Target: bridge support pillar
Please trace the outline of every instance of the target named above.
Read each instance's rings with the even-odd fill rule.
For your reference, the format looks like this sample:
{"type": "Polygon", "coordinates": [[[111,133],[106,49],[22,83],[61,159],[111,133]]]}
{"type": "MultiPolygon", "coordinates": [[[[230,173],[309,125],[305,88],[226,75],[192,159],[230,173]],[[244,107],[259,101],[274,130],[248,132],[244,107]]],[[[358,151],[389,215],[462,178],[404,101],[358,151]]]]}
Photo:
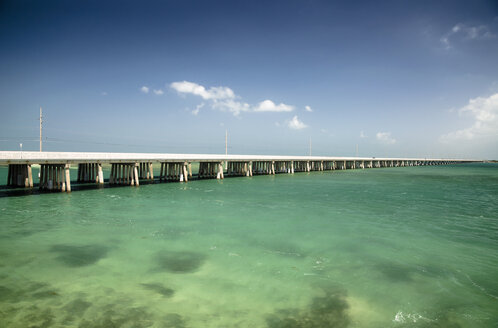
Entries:
{"type": "Polygon", "coordinates": [[[70,173],[70,164],[66,164],[64,169],[65,171],[66,190],[67,193],[71,192],[71,188],[70,173]]]}
{"type": "Polygon", "coordinates": [[[205,179],[224,178],[222,177],[223,171],[223,162],[200,162],[199,165],[198,177],[201,179],[205,179]],[[221,164],[221,169],[220,167],[221,164]]]}
{"type": "Polygon", "coordinates": [[[62,192],[68,191],[69,192],[71,191],[69,171],[69,165],[65,164],[42,164],[40,168],[40,178],[39,189],[51,191],[58,190],[62,192]],[[67,182],[68,188],[65,187],[67,182]]]}
{"type": "Polygon", "coordinates": [[[253,172],[254,174],[263,175],[269,175],[274,174],[274,162],[270,161],[253,161],[253,172]]]}
{"type": "Polygon", "coordinates": [[[78,169],[77,182],[94,182],[98,184],[103,184],[104,182],[102,168],[102,163],[78,163],[78,169]]]}
{"type": "Polygon", "coordinates": [[[8,169],[7,186],[16,187],[32,188],[33,186],[32,169],[30,164],[9,164],[8,169]]]}
{"type": "Polygon", "coordinates": [[[218,165],[218,170],[216,178],[219,179],[224,179],[223,164],[223,162],[219,162],[218,165]]]}
{"type": "Polygon", "coordinates": [[[98,165],[98,184],[103,185],[104,183],[104,179],[102,165],[100,162],[98,165]]]}
{"type": "Polygon", "coordinates": [[[152,162],[142,162],[138,163],[138,175],[140,179],[150,180],[154,180],[153,166],[152,162]]]}
{"type": "MultiPolygon", "coordinates": [[[[188,182],[189,170],[189,162],[161,162],[161,166],[159,178],[160,181],[175,182],[188,182]]],[[[200,177],[200,172],[199,175],[200,177]]]]}
{"type": "MultiPolygon", "coordinates": [[[[138,167],[139,163],[135,163],[133,166],[133,175],[132,180],[134,177],[135,186],[139,186],[139,180],[138,171],[138,167]]],[[[133,186],[133,183],[132,184],[133,186]]]]}
{"type": "Polygon", "coordinates": [[[249,162],[239,162],[227,161],[227,166],[226,164],[227,170],[227,176],[250,176],[249,167],[249,162]]]}
{"type": "Polygon", "coordinates": [[[109,181],[110,185],[124,185],[139,186],[138,163],[111,163],[111,171],[109,181]]]}

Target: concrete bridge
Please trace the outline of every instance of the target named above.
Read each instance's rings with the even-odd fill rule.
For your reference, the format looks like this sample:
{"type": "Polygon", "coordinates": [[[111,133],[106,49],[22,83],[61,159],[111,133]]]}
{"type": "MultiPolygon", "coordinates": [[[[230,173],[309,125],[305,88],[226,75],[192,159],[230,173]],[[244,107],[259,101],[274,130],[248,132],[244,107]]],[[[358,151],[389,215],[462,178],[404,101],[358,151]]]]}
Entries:
{"type": "Polygon", "coordinates": [[[113,185],[122,185],[139,186],[141,180],[154,181],[173,181],[186,182],[193,177],[192,163],[199,163],[197,178],[202,179],[222,179],[226,176],[238,176],[271,175],[284,173],[291,174],[298,172],[395,167],[455,164],[459,163],[482,162],[477,160],[426,158],[382,158],[348,157],[298,156],[240,155],[184,154],[132,153],[97,153],[75,152],[36,152],[0,151],[0,165],[8,165],[7,185],[11,187],[28,188],[33,188],[32,165],[40,165],[39,190],[71,192],[71,182],[70,169],[71,165],[78,167],[77,182],[85,183],[105,184],[102,165],[110,165],[111,169],[108,184],[113,185]],[[154,175],[153,164],[160,164],[159,176],[154,175]]]}

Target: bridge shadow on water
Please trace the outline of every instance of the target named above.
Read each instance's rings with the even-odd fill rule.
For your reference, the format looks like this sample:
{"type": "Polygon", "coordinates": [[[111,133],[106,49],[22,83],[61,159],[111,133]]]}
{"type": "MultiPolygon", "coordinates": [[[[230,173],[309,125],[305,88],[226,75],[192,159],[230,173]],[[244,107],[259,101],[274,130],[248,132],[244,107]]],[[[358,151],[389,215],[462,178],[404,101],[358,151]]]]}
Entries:
{"type": "MultiPolygon", "coordinates": [[[[20,197],[33,195],[37,195],[63,193],[59,189],[51,190],[39,190],[39,184],[34,184],[33,188],[25,188],[8,186],[4,185],[0,185],[0,198],[9,197],[20,197]]],[[[75,192],[89,190],[93,190],[113,188],[128,188],[133,186],[127,185],[110,185],[108,179],[105,178],[103,186],[92,182],[88,183],[83,183],[79,182],[71,181],[71,192],[75,192]]],[[[180,183],[177,181],[160,181],[157,176],[153,181],[149,180],[140,180],[140,186],[157,184],[170,183],[180,183]]],[[[205,180],[198,178],[197,174],[193,174],[193,176],[189,178],[189,181],[196,180],[205,180]]]]}
{"type": "MultiPolygon", "coordinates": [[[[35,184],[33,188],[26,188],[14,187],[2,185],[0,187],[0,198],[9,197],[20,197],[34,195],[65,193],[58,190],[40,190],[38,184],[35,184]]],[[[93,190],[113,188],[127,188],[131,186],[127,185],[110,185],[106,179],[104,185],[98,185],[94,183],[81,183],[71,182],[71,192],[76,192],[88,190],[93,190]]],[[[158,181],[140,181],[140,185],[148,185],[152,184],[163,183],[158,181]]]]}

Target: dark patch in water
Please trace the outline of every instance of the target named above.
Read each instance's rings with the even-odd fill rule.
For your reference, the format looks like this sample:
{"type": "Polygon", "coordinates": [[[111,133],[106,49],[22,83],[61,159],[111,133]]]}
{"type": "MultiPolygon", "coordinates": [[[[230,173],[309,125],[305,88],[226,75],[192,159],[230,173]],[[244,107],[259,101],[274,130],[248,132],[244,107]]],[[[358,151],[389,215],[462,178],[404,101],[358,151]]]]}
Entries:
{"type": "Polygon", "coordinates": [[[413,280],[412,275],[414,270],[407,266],[401,265],[394,262],[383,262],[374,266],[384,277],[393,282],[410,282],[413,280]]]}
{"type": "Polygon", "coordinates": [[[173,296],[175,292],[173,289],[165,287],[161,284],[157,283],[142,283],[141,286],[146,289],[157,293],[165,297],[171,297],[173,296]]]}
{"type": "Polygon", "coordinates": [[[349,306],[346,301],[344,292],[327,292],[324,297],[317,297],[313,299],[309,308],[300,310],[292,309],[280,310],[268,317],[266,321],[269,328],[327,328],[331,327],[340,328],[344,328],[349,326],[351,321],[347,312],[349,306]]]}
{"type": "Polygon", "coordinates": [[[374,268],[380,272],[384,277],[393,282],[412,282],[414,278],[414,275],[421,275],[429,277],[441,277],[445,275],[444,270],[436,266],[432,265],[403,265],[395,262],[383,261],[383,262],[375,264],[374,268]]]}
{"type": "Polygon", "coordinates": [[[162,252],[157,255],[157,271],[167,271],[173,273],[191,273],[197,271],[200,267],[204,263],[206,259],[206,255],[200,253],[190,252],[162,252]]]}
{"type": "Polygon", "coordinates": [[[72,267],[80,267],[90,265],[95,263],[106,256],[109,248],[103,246],[97,245],[85,245],[81,246],[67,245],[53,245],[50,250],[58,254],[57,259],[58,260],[67,266],[72,267]]]}

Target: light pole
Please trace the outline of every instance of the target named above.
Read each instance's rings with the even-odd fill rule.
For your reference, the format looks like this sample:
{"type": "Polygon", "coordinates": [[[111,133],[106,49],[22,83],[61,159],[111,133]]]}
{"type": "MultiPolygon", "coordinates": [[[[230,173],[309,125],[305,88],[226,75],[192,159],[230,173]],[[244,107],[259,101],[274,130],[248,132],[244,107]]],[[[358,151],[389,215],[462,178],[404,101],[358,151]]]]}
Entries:
{"type": "Polygon", "coordinates": [[[42,111],[42,107],[40,107],[40,118],[39,116],[40,129],[39,146],[39,151],[42,152],[42,130],[43,120],[42,111]]]}
{"type": "MultiPolygon", "coordinates": [[[[226,128],[225,139],[225,154],[227,158],[228,150],[228,131],[226,128]]],[[[228,165],[228,160],[226,160],[225,163],[225,169],[227,169],[228,165]]]]}

